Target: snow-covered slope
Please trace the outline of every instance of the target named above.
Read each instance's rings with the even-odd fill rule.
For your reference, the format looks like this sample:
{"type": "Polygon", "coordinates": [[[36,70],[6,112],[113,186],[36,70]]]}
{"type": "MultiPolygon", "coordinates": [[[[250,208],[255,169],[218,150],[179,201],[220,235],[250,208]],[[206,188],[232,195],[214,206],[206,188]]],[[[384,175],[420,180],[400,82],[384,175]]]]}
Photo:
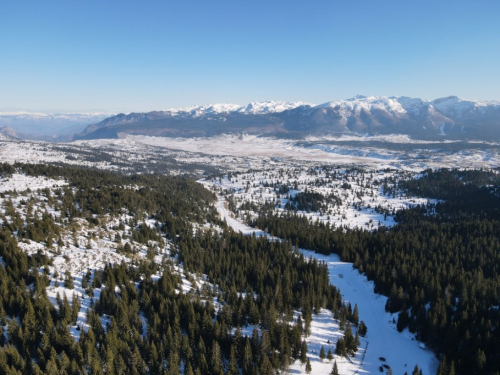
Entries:
{"type": "Polygon", "coordinates": [[[252,102],[245,106],[240,108],[237,112],[257,114],[261,112],[261,114],[282,112],[288,110],[290,110],[302,106],[311,106],[311,104],[304,102],[293,102],[271,101],[266,101],[264,102],[252,102]]]}
{"type": "Polygon", "coordinates": [[[348,117],[359,113],[363,110],[371,111],[375,109],[385,111],[395,115],[405,114],[406,111],[396,98],[392,98],[377,96],[373,96],[367,97],[362,95],[358,95],[350,99],[333,101],[321,104],[314,108],[336,108],[343,116],[348,117]]]}
{"type": "Polygon", "coordinates": [[[307,106],[312,109],[333,108],[339,111],[344,117],[349,117],[358,113],[362,110],[366,110],[370,112],[375,110],[384,111],[396,116],[407,114],[418,114],[420,109],[432,106],[438,111],[444,115],[453,116],[461,116],[468,112],[480,109],[484,110],[488,107],[500,107],[500,102],[496,101],[480,101],[463,99],[456,96],[452,96],[436,99],[431,101],[424,99],[407,97],[403,96],[397,97],[371,96],[356,95],[352,98],[343,100],[336,100],[317,105],[299,101],[299,102],[268,101],[260,102],[252,102],[246,105],[230,104],[226,104],[222,103],[218,104],[198,105],[184,108],[172,108],[163,111],[173,115],[190,115],[196,117],[217,114],[226,114],[234,112],[238,113],[257,114],[263,114],[278,113],[294,109],[298,107],[307,106]]]}
{"type": "Polygon", "coordinates": [[[0,135],[3,138],[9,139],[18,138],[18,137],[15,131],[11,127],[7,126],[2,126],[4,127],[0,127],[0,135]]]}
{"type": "Polygon", "coordinates": [[[488,107],[497,108],[500,106],[500,102],[496,101],[479,101],[460,98],[456,96],[452,96],[436,99],[431,101],[426,99],[414,98],[403,96],[397,97],[369,96],[357,95],[350,99],[333,101],[321,104],[314,108],[338,107],[343,108],[352,113],[361,111],[359,109],[375,110],[373,109],[384,110],[396,114],[412,113],[417,114],[416,110],[423,107],[433,106],[437,110],[445,115],[454,116],[460,116],[467,112],[488,107]]]}
{"type": "Polygon", "coordinates": [[[470,100],[463,99],[456,96],[451,96],[449,97],[442,98],[434,100],[430,104],[442,113],[448,116],[452,116],[461,117],[468,113],[478,110],[484,110],[487,106],[495,107],[499,107],[500,104],[497,102],[486,102],[470,100]]]}

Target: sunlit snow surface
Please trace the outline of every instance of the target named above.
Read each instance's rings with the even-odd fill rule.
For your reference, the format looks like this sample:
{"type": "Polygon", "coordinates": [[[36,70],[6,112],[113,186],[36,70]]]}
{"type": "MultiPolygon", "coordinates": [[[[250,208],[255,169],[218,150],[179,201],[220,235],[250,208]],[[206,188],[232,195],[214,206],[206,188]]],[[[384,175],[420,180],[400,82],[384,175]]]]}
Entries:
{"type": "Polygon", "coordinates": [[[168,167],[159,173],[179,174],[195,165],[200,176],[206,171],[218,170],[222,172],[285,166],[290,165],[353,164],[381,168],[391,167],[408,170],[421,170],[427,168],[456,167],[463,168],[494,168],[500,165],[500,145],[495,143],[481,142],[456,142],[452,141],[434,142],[417,141],[401,135],[392,135],[368,137],[349,135],[344,135],[337,137],[312,137],[305,140],[292,140],[236,134],[201,138],[174,138],[124,135],[119,139],[103,139],[65,143],[52,143],[37,141],[15,141],[0,138],[0,162],[57,163],[86,166],[112,170],[147,172],[162,164],[168,167]]]}
{"type": "Polygon", "coordinates": [[[0,178],[0,192],[12,191],[14,190],[19,191],[23,191],[28,189],[33,190],[56,187],[61,187],[67,184],[64,180],[57,180],[49,179],[45,177],[34,177],[25,175],[23,174],[15,173],[8,178],[0,178]]]}
{"type": "MultiPolygon", "coordinates": [[[[284,208],[289,197],[305,191],[317,193],[324,197],[336,197],[337,201],[325,203],[320,211],[298,211],[297,214],[304,216],[314,221],[318,220],[333,227],[362,228],[372,230],[382,226],[389,227],[395,224],[393,213],[399,210],[429,203],[435,203],[435,200],[408,196],[402,191],[398,191],[392,178],[399,179],[413,178],[419,175],[414,172],[393,170],[370,170],[347,168],[336,168],[328,170],[320,167],[308,168],[296,166],[292,168],[271,169],[241,173],[232,173],[230,179],[227,175],[219,178],[200,180],[205,186],[221,196],[224,201],[217,203],[227,208],[226,198],[234,201],[238,210],[238,218],[232,213],[224,215],[225,220],[233,220],[231,225],[240,225],[234,219],[245,221],[256,216],[255,212],[242,210],[242,204],[249,203],[259,206],[266,204],[276,205],[274,212],[280,215],[286,215],[291,211],[284,208]],[[290,190],[285,194],[278,194],[275,186],[287,186],[290,190]],[[395,189],[393,194],[384,193],[382,186],[387,179],[387,186],[395,189]],[[344,184],[348,184],[349,188],[343,188],[344,184]],[[332,172],[337,173],[334,177],[332,172]]],[[[259,230],[254,228],[255,233],[259,235],[259,230]]]]}
{"type": "MultiPolygon", "coordinates": [[[[373,282],[369,282],[366,277],[353,268],[352,263],[341,262],[336,254],[327,256],[304,250],[300,250],[305,256],[314,258],[327,264],[330,275],[330,282],[340,289],[345,302],[358,305],[360,320],[364,321],[368,328],[367,336],[361,339],[361,346],[355,356],[351,361],[335,355],[340,374],[373,374],[380,373],[379,367],[384,363],[390,366],[394,374],[411,373],[416,363],[424,374],[432,374],[436,373],[439,362],[431,351],[422,348],[408,331],[399,334],[392,319],[398,317],[385,312],[386,297],[374,293],[373,282]],[[378,357],[383,357],[387,360],[383,363],[378,357]]],[[[306,340],[308,345],[308,357],[311,359],[312,374],[330,374],[333,365],[332,361],[318,359],[322,344],[327,352],[330,347],[334,353],[335,348],[334,343],[340,335],[338,324],[329,312],[323,309],[321,314],[313,315],[311,334],[306,340]]],[[[234,219],[226,220],[232,216],[224,206],[223,201],[219,201],[217,207],[221,215],[233,229],[250,235],[255,230],[234,219]]],[[[290,368],[290,373],[305,373],[305,366],[296,361],[290,368]]],[[[265,234],[261,231],[257,231],[261,235],[265,234]]]]}

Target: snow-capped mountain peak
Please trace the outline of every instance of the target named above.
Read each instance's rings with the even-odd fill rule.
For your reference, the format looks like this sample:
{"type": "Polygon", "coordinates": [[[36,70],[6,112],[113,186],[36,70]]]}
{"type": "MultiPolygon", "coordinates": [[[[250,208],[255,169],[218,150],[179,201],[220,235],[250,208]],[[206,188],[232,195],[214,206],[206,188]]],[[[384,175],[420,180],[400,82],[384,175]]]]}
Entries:
{"type": "Polygon", "coordinates": [[[265,101],[263,102],[252,102],[246,105],[228,104],[224,103],[203,105],[197,105],[189,107],[179,108],[173,108],[165,110],[164,112],[174,115],[189,115],[195,117],[199,117],[205,115],[221,114],[235,112],[239,113],[258,114],[278,113],[305,105],[312,105],[304,102],[294,102],[272,101],[265,101]]]}
{"type": "Polygon", "coordinates": [[[357,95],[352,98],[344,100],[338,100],[324,103],[315,107],[318,108],[335,108],[342,117],[347,118],[360,113],[363,109],[368,112],[379,111],[386,112],[392,115],[398,116],[406,114],[417,116],[424,111],[437,111],[447,117],[451,116],[455,118],[470,114],[475,111],[483,111],[489,107],[494,107],[499,108],[500,102],[492,102],[469,100],[454,96],[439,98],[431,101],[423,99],[403,96],[397,97],[371,96],[357,95]]]}
{"type": "Polygon", "coordinates": [[[391,113],[389,114],[399,114],[406,113],[405,109],[402,106],[397,100],[397,98],[392,98],[380,96],[371,96],[357,95],[351,99],[332,101],[318,105],[316,108],[335,108],[339,110],[339,113],[342,117],[347,118],[359,113],[363,110],[370,112],[373,110],[378,110],[391,113]]]}
{"type": "Polygon", "coordinates": [[[232,112],[238,110],[241,106],[234,104],[220,103],[215,104],[197,105],[188,107],[178,108],[171,108],[163,111],[174,115],[188,114],[196,117],[207,114],[216,114],[232,112]]]}
{"type": "Polygon", "coordinates": [[[437,109],[441,112],[446,115],[458,116],[460,117],[465,114],[489,105],[491,103],[472,100],[463,99],[456,96],[450,96],[448,97],[441,98],[431,101],[433,107],[437,109]]]}
{"type": "Polygon", "coordinates": [[[300,137],[355,133],[372,135],[387,134],[402,134],[420,139],[443,139],[443,136],[459,139],[500,139],[500,103],[469,100],[451,96],[430,101],[424,99],[401,96],[371,96],[357,95],[349,99],[332,101],[317,105],[301,102],[268,101],[254,102],[244,105],[223,103],[202,105],[142,113],[121,114],[106,118],[99,122],[92,116],[78,116],[74,119],[69,115],[56,121],[51,117],[47,118],[40,116],[27,122],[21,113],[16,116],[0,116],[0,126],[9,124],[22,138],[27,132],[21,131],[21,126],[30,127],[30,133],[40,132],[41,127],[46,131],[62,134],[62,124],[69,125],[84,123],[91,124],[74,135],[74,139],[117,138],[122,134],[134,134],[189,137],[218,135],[228,133],[243,133],[269,135],[287,137],[300,137]]]}
{"type": "Polygon", "coordinates": [[[238,112],[247,113],[257,114],[274,113],[281,112],[292,109],[302,106],[306,105],[313,106],[309,103],[303,102],[294,102],[272,101],[265,101],[263,102],[251,102],[246,106],[241,108],[238,112]]]}

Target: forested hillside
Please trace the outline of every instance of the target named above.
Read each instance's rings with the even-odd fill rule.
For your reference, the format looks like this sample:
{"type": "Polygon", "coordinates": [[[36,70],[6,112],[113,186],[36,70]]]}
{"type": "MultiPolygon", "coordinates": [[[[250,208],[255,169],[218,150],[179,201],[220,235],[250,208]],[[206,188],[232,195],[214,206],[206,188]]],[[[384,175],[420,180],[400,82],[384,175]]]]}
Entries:
{"type": "MultiPolygon", "coordinates": [[[[356,352],[360,334],[366,333],[366,327],[357,328],[359,321],[356,308],[343,303],[340,291],[330,284],[326,266],[294,252],[291,243],[240,235],[228,228],[219,220],[213,205],[215,197],[201,185],[187,179],[152,175],[126,176],[109,172],[38,165],[2,164],[0,173],[4,186],[0,196],[2,208],[0,218],[0,372],[6,374],[273,374],[277,370],[285,370],[296,359],[310,368],[307,346],[303,338],[308,335],[313,314],[326,307],[339,322],[346,335],[337,355],[345,356],[356,352]],[[33,187],[21,190],[7,188],[14,178],[33,187]],[[100,259],[101,252],[115,257],[100,259]],[[35,189],[35,182],[47,187],[35,189]],[[86,268],[88,254],[93,259],[86,268]]],[[[334,359],[331,351],[326,360],[334,359]]]]}
{"type": "Polygon", "coordinates": [[[396,212],[397,225],[391,228],[382,227],[372,232],[360,229],[336,228],[318,221],[311,221],[299,213],[276,213],[269,209],[263,209],[258,217],[252,221],[255,226],[268,229],[270,233],[288,239],[298,246],[326,253],[338,253],[344,260],[353,262],[357,268],[375,282],[376,290],[389,296],[386,310],[398,313],[397,328],[402,330],[408,327],[443,359],[438,374],[492,374],[500,372],[500,216],[499,177],[497,173],[484,171],[428,170],[420,178],[398,181],[398,188],[410,195],[439,199],[437,203],[424,204],[396,212]]]}
{"type": "Polygon", "coordinates": [[[0,369],[5,374],[175,374],[218,373],[269,374],[287,369],[296,360],[310,370],[310,354],[306,342],[314,315],[327,310],[336,321],[342,338],[335,343],[335,354],[322,349],[321,360],[330,361],[356,354],[360,338],[367,330],[355,306],[344,303],[340,291],[330,283],[326,264],[303,257],[297,248],[313,249],[324,254],[336,253],[375,281],[375,290],[390,297],[385,309],[397,315],[397,330],[409,329],[442,359],[438,374],[494,374],[499,372],[500,258],[499,176],[493,171],[426,170],[417,179],[404,174],[390,176],[385,170],[378,175],[354,169],[343,173],[330,169],[309,171],[310,189],[301,190],[299,170],[292,171],[297,182],[287,184],[284,171],[268,174],[269,181],[257,186],[244,176],[233,175],[226,178],[242,185],[241,191],[261,190],[260,197],[273,189],[279,200],[270,195],[254,201],[228,198],[228,207],[282,240],[243,235],[226,226],[215,209],[215,195],[187,178],[152,175],[126,175],[85,169],[37,165],[1,164],[0,219],[0,369]],[[367,228],[330,225],[326,220],[310,220],[317,210],[325,216],[338,215],[340,222],[351,215],[346,202],[361,215],[375,215],[388,224],[393,214],[397,225],[363,225],[367,228]],[[387,199],[376,196],[377,188],[387,199]]]}

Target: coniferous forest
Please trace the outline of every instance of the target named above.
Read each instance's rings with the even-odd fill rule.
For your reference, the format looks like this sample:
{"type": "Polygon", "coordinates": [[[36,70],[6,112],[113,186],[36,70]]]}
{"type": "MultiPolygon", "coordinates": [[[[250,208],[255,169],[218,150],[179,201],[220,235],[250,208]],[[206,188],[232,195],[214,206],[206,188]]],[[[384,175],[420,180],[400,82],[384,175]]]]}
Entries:
{"type": "Polygon", "coordinates": [[[289,240],[301,247],[327,254],[338,253],[343,260],[353,262],[357,269],[375,282],[376,291],[389,296],[385,310],[398,314],[397,327],[401,331],[407,327],[436,352],[442,361],[437,374],[494,374],[500,371],[500,197],[498,173],[484,171],[426,170],[421,178],[399,181],[399,188],[413,195],[437,199],[438,203],[430,203],[396,213],[397,225],[389,229],[382,227],[373,232],[358,229],[334,228],[293,213],[279,215],[264,209],[252,224],[289,240]]]}
{"type": "Polygon", "coordinates": [[[375,283],[376,291],[389,296],[385,310],[397,314],[397,330],[409,329],[440,357],[439,375],[464,374],[494,374],[500,371],[500,197],[498,174],[489,171],[425,170],[421,178],[400,180],[397,188],[413,195],[437,200],[396,212],[396,226],[372,231],[331,226],[302,217],[296,210],[322,208],[322,197],[312,193],[299,194],[279,216],[270,205],[263,206],[252,224],[284,239],[280,241],[237,233],[220,220],[214,205],[217,196],[190,179],[155,175],[127,175],[86,169],[37,165],[0,164],[0,177],[7,178],[15,173],[65,181],[62,187],[40,190],[41,202],[29,192],[0,192],[4,207],[0,231],[0,373],[13,374],[270,374],[286,370],[295,359],[310,369],[305,340],[315,313],[328,308],[346,333],[336,344],[336,355],[347,356],[355,353],[366,328],[354,307],[343,303],[340,290],[330,284],[326,265],[305,257],[296,249],[307,248],[326,254],[337,253],[375,283]],[[58,279],[71,290],[77,281],[87,295],[59,296],[52,300],[46,289],[58,283],[49,251],[23,252],[24,243],[38,242],[54,253],[68,246],[92,249],[92,236],[82,245],[74,231],[78,224],[101,231],[105,238],[110,220],[115,220],[112,243],[129,261],[109,262],[100,269],[89,270],[79,279],[68,273],[58,279]],[[183,289],[183,275],[177,271],[181,263],[189,282],[198,289],[183,289]],[[79,316],[84,298],[91,300],[83,323],[79,316]],[[22,198],[17,208],[12,200],[20,194],[22,198]],[[143,245],[145,257],[138,256],[143,245]],[[168,249],[170,257],[160,256],[168,249]]]}
{"type": "MultiPolygon", "coordinates": [[[[0,231],[0,325],[1,329],[0,372],[8,374],[180,374],[272,374],[289,366],[294,359],[306,360],[307,347],[302,339],[309,329],[313,314],[321,308],[329,308],[336,316],[355,321],[352,307],[343,305],[339,290],[329,284],[326,266],[294,252],[290,241],[280,242],[238,234],[220,222],[211,205],[215,197],[200,185],[187,179],[154,175],[128,176],[100,171],[33,165],[2,165],[1,173],[4,178],[15,173],[66,180],[67,184],[54,192],[42,191],[46,208],[43,214],[20,215],[8,199],[0,231]],[[80,281],[87,295],[95,297],[86,312],[85,325],[76,325],[81,302],[78,296],[69,299],[58,295],[54,304],[47,295],[47,287],[52,284],[49,268],[52,259],[41,251],[28,255],[17,245],[26,240],[41,241],[54,248],[64,245],[63,229],[82,219],[93,226],[102,225],[106,217],[125,212],[130,216],[130,240],[149,246],[147,259],[135,258],[129,263],[106,264],[102,270],[89,270],[80,281]],[[172,260],[156,263],[152,243],[161,244],[164,238],[169,239],[171,252],[192,275],[206,275],[200,293],[183,291],[181,279],[172,260]],[[218,231],[200,225],[208,222],[218,226],[218,231]],[[156,224],[148,227],[143,220],[145,215],[156,224]],[[241,327],[254,327],[250,334],[243,334],[241,327]],[[300,319],[292,323],[294,311],[300,311],[300,319]],[[47,207],[53,207],[60,215],[49,214],[47,207]],[[76,338],[69,328],[79,332],[76,338]]],[[[123,252],[135,252],[127,241],[116,248],[123,252]]],[[[73,288],[73,275],[66,275],[64,286],[73,288]]],[[[28,195],[19,205],[30,205],[33,198],[28,195]]],[[[18,192],[2,193],[2,198],[9,199],[18,192]]],[[[349,350],[357,350],[351,333],[349,350]]]]}

